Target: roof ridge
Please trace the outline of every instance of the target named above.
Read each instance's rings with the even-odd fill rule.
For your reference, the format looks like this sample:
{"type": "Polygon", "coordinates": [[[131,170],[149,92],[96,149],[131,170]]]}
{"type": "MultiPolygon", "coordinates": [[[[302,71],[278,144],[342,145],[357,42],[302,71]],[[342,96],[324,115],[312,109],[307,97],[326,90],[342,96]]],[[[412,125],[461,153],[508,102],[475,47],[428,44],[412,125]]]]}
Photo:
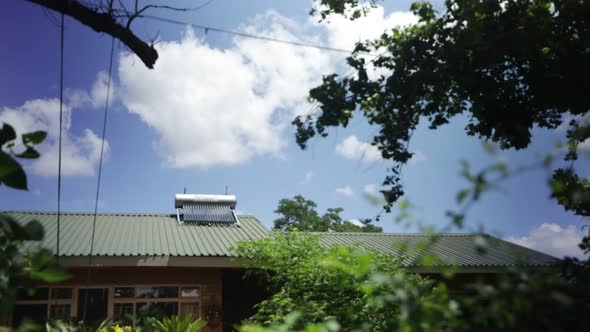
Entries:
{"type": "MultiPolygon", "coordinates": [[[[121,216],[167,216],[174,215],[174,213],[145,213],[123,212],[100,212],[96,214],[98,215],[121,216]]],[[[36,211],[14,210],[4,210],[0,212],[1,213],[19,213],[35,215],[57,215],[57,212],[51,211],[36,211]]],[[[61,211],[59,215],[81,215],[92,216],[95,214],[91,212],[65,212],[61,211]]]]}
{"type": "Polygon", "coordinates": [[[325,235],[359,235],[382,236],[394,235],[407,236],[425,236],[429,235],[436,236],[478,236],[476,235],[491,236],[486,233],[429,233],[409,232],[405,233],[401,232],[345,232],[312,232],[312,234],[325,235]]]}

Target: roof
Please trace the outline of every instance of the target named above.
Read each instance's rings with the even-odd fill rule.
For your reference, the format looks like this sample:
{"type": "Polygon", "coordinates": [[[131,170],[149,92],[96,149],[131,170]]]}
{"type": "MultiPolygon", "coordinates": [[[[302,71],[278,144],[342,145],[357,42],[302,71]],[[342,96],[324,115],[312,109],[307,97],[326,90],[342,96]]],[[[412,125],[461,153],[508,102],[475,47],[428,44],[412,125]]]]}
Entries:
{"type": "MultiPolygon", "coordinates": [[[[114,214],[101,213],[97,215],[93,256],[212,256],[231,257],[236,256],[229,250],[237,241],[252,240],[257,239],[268,235],[268,231],[254,216],[237,216],[239,224],[225,225],[221,224],[203,225],[186,224],[178,225],[176,215],[164,214],[114,214]]],[[[90,252],[91,233],[94,214],[90,213],[61,213],[60,218],[60,256],[88,256],[90,252]]],[[[45,230],[45,237],[40,245],[56,252],[57,228],[57,214],[48,212],[36,212],[8,211],[4,213],[14,218],[21,223],[25,223],[31,220],[37,220],[42,224],[45,230]]]]}
{"type": "MultiPolygon", "coordinates": [[[[262,238],[272,234],[254,216],[237,215],[239,224],[177,224],[176,215],[166,214],[139,214],[99,213],[97,217],[93,256],[140,256],[237,257],[230,249],[236,242],[262,238]]],[[[432,243],[432,250],[441,260],[441,266],[459,266],[463,268],[499,268],[521,265],[541,267],[554,265],[558,261],[555,257],[510,243],[486,234],[438,234],[436,241],[432,243]],[[486,251],[482,253],[477,243],[483,239],[487,242],[486,251]]],[[[323,246],[352,245],[402,257],[402,264],[406,266],[419,267],[419,258],[427,253],[424,247],[430,236],[426,234],[397,233],[317,233],[323,246]],[[405,250],[400,249],[400,244],[405,245],[405,250]]],[[[60,219],[60,256],[88,256],[90,253],[93,213],[62,213],[60,219]]],[[[45,227],[45,237],[40,245],[56,252],[57,215],[53,212],[39,212],[9,211],[4,213],[10,215],[22,224],[35,219],[45,227]]]]}
{"type": "MultiPolygon", "coordinates": [[[[454,234],[437,234],[436,238],[431,247],[432,251],[436,254],[440,261],[439,266],[450,266],[473,267],[477,268],[486,267],[494,268],[520,265],[533,267],[552,266],[559,260],[552,256],[517,245],[486,234],[452,233],[454,234]],[[482,240],[486,246],[482,247],[482,240]]],[[[429,243],[430,235],[424,234],[398,233],[315,233],[319,235],[324,246],[344,245],[346,246],[355,245],[365,249],[376,250],[385,254],[390,254],[402,257],[402,264],[406,266],[418,266],[418,259],[427,254],[425,245],[429,243]]]]}

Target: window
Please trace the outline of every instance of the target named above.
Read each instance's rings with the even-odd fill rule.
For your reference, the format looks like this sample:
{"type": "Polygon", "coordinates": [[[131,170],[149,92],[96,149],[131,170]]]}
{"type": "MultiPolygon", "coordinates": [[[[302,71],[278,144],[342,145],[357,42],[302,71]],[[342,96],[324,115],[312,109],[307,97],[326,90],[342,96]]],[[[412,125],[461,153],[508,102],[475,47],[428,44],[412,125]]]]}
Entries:
{"type": "Polygon", "coordinates": [[[48,304],[17,304],[14,308],[12,315],[12,323],[13,327],[18,327],[22,322],[26,320],[31,321],[38,324],[43,324],[47,321],[47,316],[48,304]]]}
{"type": "Polygon", "coordinates": [[[71,305],[69,304],[53,304],[51,305],[50,306],[50,316],[49,314],[50,319],[55,320],[67,321],[70,319],[71,313],[71,305]]]}
{"type": "Polygon", "coordinates": [[[174,298],[178,297],[178,287],[162,286],[159,287],[155,286],[151,286],[147,287],[136,287],[136,298],[174,298]]]}
{"type": "Polygon", "coordinates": [[[137,302],[136,305],[136,310],[137,318],[141,320],[142,319],[148,317],[155,317],[161,319],[164,317],[178,314],[178,302],[137,302]]]}
{"type": "Polygon", "coordinates": [[[12,314],[12,324],[16,327],[25,320],[29,320],[33,322],[42,324],[48,320],[58,320],[69,321],[72,315],[72,296],[73,292],[72,288],[62,287],[54,288],[40,288],[29,290],[21,288],[17,292],[17,301],[12,314]]]}
{"type": "Polygon", "coordinates": [[[17,294],[17,299],[20,300],[25,301],[44,300],[48,300],[49,294],[49,288],[26,289],[20,288],[19,287],[17,294]]]}
{"type": "Polygon", "coordinates": [[[51,291],[51,299],[71,299],[72,297],[72,288],[52,288],[51,291]]]}
{"type": "Polygon", "coordinates": [[[134,303],[114,303],[113,318],[114,321],[126,326],[128,325],[132,325],[133,321],[134,311],[134,303]]]}
{"type": "Polygon", "coordinates": [[[136,295],[134,295],[134,290],[136,290],[132,287],[118,287],[114,289],[114,297],[117,298],[132,298],[136,295]]]}
{"type": "Polygon", "coordinates": [[[133,315],[139,320],[149,316],[161,318],[165,316],[180,314],[185,315],[190,314],[195,317],[200,317],[200,300],[201,290],[199,286],[159,286],[144,285],[135,287],[113,287],[113,319],[124,324],[131,324],[133,315]]]}

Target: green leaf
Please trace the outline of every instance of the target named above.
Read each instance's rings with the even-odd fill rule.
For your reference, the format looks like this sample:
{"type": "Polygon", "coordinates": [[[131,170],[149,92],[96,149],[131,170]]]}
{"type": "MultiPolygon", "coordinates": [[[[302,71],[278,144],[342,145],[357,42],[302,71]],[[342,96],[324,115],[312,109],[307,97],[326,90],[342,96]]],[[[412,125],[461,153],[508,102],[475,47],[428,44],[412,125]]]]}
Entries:
{"type": "Polygon", "coordinates": [[[459,191],[457,194],[457,198],[456,198],[458,203],[462,203],[467,197],[470,191],[467,189],[466,189],[459,191]]]}
{"type": "Polygon", "coordinates": [[[15,155],[15,156],[19,158],[34,159],[39,158],[40,156],[39,152],[38,152],[34,149],[30,147],[28,147],[23,153],[15,155]]]}
{"type": "Polygon", "coordinates": [[[37,221],[30,221],[30,222],[26,224],[24,228],[27,234],[27,240],[34,241],[41,241],[43,238],[44,234],[44,230],[42,224],[37,221]]]}
{"type": "Polygon", "coordinates": [[[10,156],[4,152],[0,151],[0,183],[4,183],[6,186],[17,189],[27,190],[27,178],[25,173],[21,166],[10,156]]]}
{"type": "Polygon", "coordinates": [[[17,170],[20,166],[11,156],[4,152],[0,151],[0,178],[13,172],[17,170]]]}
{"type": "Polygon", "coordinates": [[[69,276],[65,270],[59,266],[55,265],[56,266],[51,266],[41,270],[30,271],[32,272],[30,274],[32,278],[45,282],[52,282],[50,283],[62,281],[68,279],[69,276]]]}
{"type": "Polygon", "coordinates": [[[0,147],[7,142],[16,139],[16,134],[12,126],[8,125],[9,124],[4,123],[2,128],[0,130],[0,147]]]}
{"type": "Polygon", "coordinates": [[[28,145],[32,144],[33,145],[37,145],[43,142],[47,135],[48,134],[44,131],[35,131],[37,132],[27,133],[22,135],[22,140],[24,144],[28,146],[28,145]]]}

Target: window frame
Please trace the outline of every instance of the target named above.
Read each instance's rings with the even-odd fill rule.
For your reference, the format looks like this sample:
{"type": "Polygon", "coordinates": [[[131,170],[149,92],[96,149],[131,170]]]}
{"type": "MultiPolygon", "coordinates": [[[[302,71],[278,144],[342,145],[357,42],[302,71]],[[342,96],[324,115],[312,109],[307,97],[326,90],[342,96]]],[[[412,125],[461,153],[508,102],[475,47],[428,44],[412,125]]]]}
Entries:
{"type": "MultiPolygon", "coordinates": [[[[47,320],[51,320],[53,318],[50,316],[51,312],[51,307],[54,305],[70,305],[70,313],[69,318],[75,317],[73,315],[74,299],[76,298],[77,288],[72,286],[58,286],[54,287],[38,287],[41,288],[48,288],[48,295],[47,299],[31,300],[17,300],[14,305],[47,305],[47,309],[46,314],[47,320]],[[59,298],[53,299],[52,296],[52,289],[72,289],[72,296],[68,299],[59,298]]],[[[13,316],[10,320],[12,321],[13,316]]]]}
{"type": "Polygon", "coordinates": [[[177,314],[181,313],[181,307],[183,303],[194,303],[198,304],[198,311],[195,318],[200,319],[203,317],[202,309],[202,286],[199,284],[136,284],[132,285],[116,285],[110,287],[109,296],[109,313],[110,317],[114,317],[114,304],[133,304],[133,313],[134,317],[137,317],[137,303],[178,303],[177,314]],[[177,297],[173,298],[143,298],[137,297],[137,289],[143,287],[178,287],[177,297]],[[130,287],[134,288],[134,293],[133,297],[114,297],[115,288],[127,288],[130,287]],[[195,297],[181,297],[181,292],[182,288],[197,288],[199,291],[199,296],[195,297]]]}
{"type": "MultiPolygon", "coordinates": [[[[38,288],[48,288],[48,298],[41,300],[17,300],[14,305],[47,304],[47,310],[46,317],[50,321],[51,305],[70,304],[70,319],[77,316],[78,306],[78,295],[80,289],[97,288],[104,288],[108,289],[107,314],[112,319],[114,316],[114,305],[117,303],[129,303],[133,304],[133,313],[135,318],[136,314],[136,303],[141,302],[173,302],[178,303],[178,310],[177,314],[180,314],[182,303],[194,303],[198,304],[198,311],[196,315],[197,320],[204,317],[202,304],[203,298],[202,292],[203,288],[201,284],[189,284],[183,283],[179,284],[165,283],[139,283],[137,284],[103,284],[81,285],[45,286],[38,288]],[[140,287],[178,287],[178,294],[176,298],[137,298],[137,290],[140,287]],[[51,295],[54,288],[68,288],[72,289],[72,297],[69,299],[52,299],[51,295]],[[133,288],[134,296],[126,298],[115,298],[115,288],[133,288]],[[199,291],[199,296],[195,297],[181,297],[181,292],[182,288],[197,288],[199,291]]],[[[9,317],[11,322],[13,317],[9,317]]]]}

